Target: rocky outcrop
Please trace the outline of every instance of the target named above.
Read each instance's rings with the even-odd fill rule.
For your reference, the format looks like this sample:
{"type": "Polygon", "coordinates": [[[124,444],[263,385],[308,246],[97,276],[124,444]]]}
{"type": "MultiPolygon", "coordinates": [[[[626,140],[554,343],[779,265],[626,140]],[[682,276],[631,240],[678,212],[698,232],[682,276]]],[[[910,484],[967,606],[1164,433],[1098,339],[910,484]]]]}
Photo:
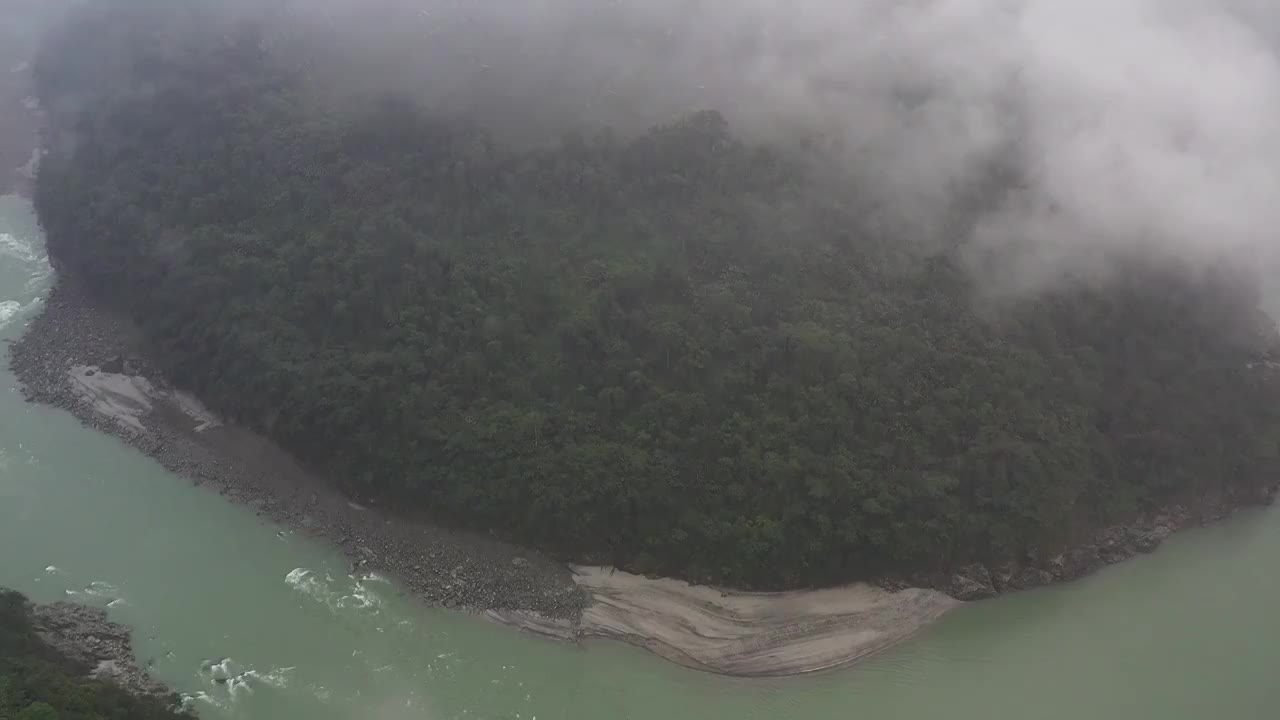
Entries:
{"type": "Polygon", "coordinates": [[[171,695],[170,690],[153,679],[138,664],[134,655],[129,629],[109,620],[104,610],[63,602],[33,606],[32,613],[38,634],[45,642],[65,656],[90,669],[93,677],[114,682],[132,694],[140,696],[167,697],[171,695]]]}
{"type": "Polygon", "coordinates": [[[980,564],[972,564],[961,569],[952,575],[945,592],[958,600],[969,601],[981,599],[993,596],[997,593],[991,574],[987,568],[980,564]]]}
{"type": "Polygon", "coordinates": [[[1141,517],[1130,523],[1110,527],[1096,533],[1090,540],[1057,552],[1037,554],[991,566],[975,563],[942,575],[914,575],[905,580],[893,579],[882,581],[881,585],[892,589],[914,585],[939,589],[959,600],[970,601],[1080,578],[1106,566],[1157,550],[1164,541],[1179,530],[1199,526],[1222,519],[1245,507],[1271,504],[1280,488],[1280,484],[1271,484],[1256,491],[1210,502],[1195,508],[1180,505],[1171,507],[1162,513],[1141,517]]]}

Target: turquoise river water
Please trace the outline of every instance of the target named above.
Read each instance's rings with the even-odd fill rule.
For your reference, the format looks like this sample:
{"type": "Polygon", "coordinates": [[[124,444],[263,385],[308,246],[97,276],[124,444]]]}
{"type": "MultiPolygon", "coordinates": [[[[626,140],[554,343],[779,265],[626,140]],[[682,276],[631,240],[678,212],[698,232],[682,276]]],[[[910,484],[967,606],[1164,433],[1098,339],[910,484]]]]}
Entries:
{"type": "MultiPolygon", "coordinates": [[[[204,489],[196,488],[117,441],[83,428],[68,414],[24,403],[11,374],[0,372],[0,582],[42,601],[68,599],[109,607],[112,617],[135,628],[138,653],[158,677],[185,695],[201,717],[289,720],[338,718],[676,720],[788,718],[794,720],[881,718],[1160,720],[1280,717],[1280,512],[1255,511],[1214,527],[1180,535],[1156,553],[1109,569],[1080,582],[964,606],[902,645],[847,670],[785,680],[734,680],[682,669],[630,646],[604,641],[575,646],[533,637],[458,613],[420,607],[382,578],[350,575],[336,550],[278,527],[204,489]]],[[[17,338],[52,279],[30,205],[10,195],[0,199],[0,339],[17,338]]]]}

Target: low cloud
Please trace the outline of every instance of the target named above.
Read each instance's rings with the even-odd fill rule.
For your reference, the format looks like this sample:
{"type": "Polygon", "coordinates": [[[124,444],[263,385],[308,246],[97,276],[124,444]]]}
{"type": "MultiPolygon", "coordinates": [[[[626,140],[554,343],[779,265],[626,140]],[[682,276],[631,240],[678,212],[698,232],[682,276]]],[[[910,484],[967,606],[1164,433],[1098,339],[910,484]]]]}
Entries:
{"type": "Polygon", "coordinates": [[[1002,291],[1032,290],[1071,276],[1104,274],[1115,252],[1160,254],[1207,266],[1226,258],[1267,268],[1275,262],[1280,211],[1280,5],[1262,0],[592,0],[283,0],[286,33],[335,63],[315,62],[312,72],[335,88],[411,92],[433,109],[476,116],[510,138],[539,142],[573,126],[608,126],[632,132],[697,109],[723,111],[736,131],[750,138],[781,142],[819,136],[853,173],[865,201],[877,207],[903,241],[962,246],[984,282],[1002,291]]]}

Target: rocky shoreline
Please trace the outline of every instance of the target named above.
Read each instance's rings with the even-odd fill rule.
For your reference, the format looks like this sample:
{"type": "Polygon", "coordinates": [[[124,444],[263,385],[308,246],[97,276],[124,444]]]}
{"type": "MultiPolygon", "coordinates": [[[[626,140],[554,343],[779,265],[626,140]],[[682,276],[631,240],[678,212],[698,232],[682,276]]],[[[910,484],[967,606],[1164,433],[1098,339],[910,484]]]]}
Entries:
{"type": "Polygon", "coordinates": [[[879,583],[884,588],[929,587],[938,589],[959,600],[970,601],[1082,578],[1110,565],[1156,551],[1163,542],[1179,531],[1207,525],[1225,519],[1242,509],[1272,505],[1280,491],[1280,480],[1275,480],[1255,494],[1240,494],[1201,500],[1197,503],[1174,505],[1158,513],[1142,516],[1129,523],[1112,526],[1094,534],[1091,539],[1060,552],[989,566],[977,562],[951,573],[884,579],[879,583]]]}
{"type": "MultiPolygon", "coordinates": [[[[10,364],[28,400],[67,410],[87,426],[113,435],[199,485],[207,485],[276,522],[333,542],[350,558],[352,572],[378,571],[395,578],[424,603],[472,612],[537,633],[569,640],[592,636],[613,637],[680,659],[706,642],[698,632],[680,634],[665,626],[689,624],[690,600],[681,608],[668,602],[661,610],[621,602],[606,623],[589,621],[592,612],[611,607],[606,593],[597,592],[558,560],[484,536],[456,531],[354,504],[322,477],[308,471],[269,441],[245,429],[219,423],[190,396],[175,390],[146,358],[140,334],[130,322],[98,306],[69,278],[62,277],[21,339],[12,345],[10,364]],[[655,630],[650,636],[617,629],[636,623],[655,630]]],[[[990,566],[976,563],[952,572],[881,578],[878,589],[905,598],[925,587],[965,602],[1076,579],[1109,565],[1152,551],[1175,532],[1219,520],[1242,508],[1273,503],[1280,483],[1274,483],[1256,495],[1219,497],[1181,506],[1104,530],[1067,551],[990,566]]],[[[910,613],[884,637],[900,639],[942,614],[949,607],[943,600],[930,600],[924,612],[910,613]]],[[[748,675],[779,675],[765,659],[750,665],[735,657],[733,666],[677,661],[714,672],[748,675]]],[[[785,665],[785,675],[843,665],[830,653],[819,660],[804,658],[785,665]]],[[[640,598],[672,580],[635,578],[625,592],[640,598]]],[[[787,618],[789,636],[805,637],[813,618],[787,618]]],[[[867,654],[866,646],[846,648],[850,659],[867,654]]],[[[779,642],[774,654],[794,651],[787,642],[779,642]]],[[[716,590],[724,598],[760,597],[716,590]]],[[[843,631],[866,634],[852,621],[843,631]]]]}
{"type": "MultiPolygon", "coordinates": [[[[199,485],[205,485],[279,523],[333,542],[350,558],[352,572],[378,571],[395,578],[424,603],[472,612],[537,633],[568,640],[599,635],[630,642],[699,669],[746,676],[792,674],[839,666],[908,635],[951,607],[940,596],[907,613],[915,593],[937,591],[966,602],[1083,577],[1103,567],[1154,550],[1174,532],[1222,519],[1241,508],[1272,503],[1280,483],[1249,497],[1223,497],[1182,506],[1104,530],[1067,551],[994,566],[974,564],[953,572],[882,578],[876,585],[888,594],[886,609],[901,620],[882,629],[882,640],[844,645],[850,636],[868,636],[856,602],[848,608],[848,621],[831,637],[821,638],[827,650],[773,667],[770,660],[797,651],[784,637],[771,645],[755,631],[731,641],[772,648],[750,662],[728,652],[731,643],[709,654],[699,624],[724,622],[698,608],[707,604],[692,596],[671,602],[670,580],[632,578],[624,590],[598,591],[558,560],[484,536],[455,531],[352,503],[320,475],[308,471],[268,440],[242,428],[219,423],[190,396],[175,390],[147,359],[139,332],[130,322],[98,306],[71,278],[61,277],[23,337],[12,345],[10,364],[28,400],[67,410],[87,426],[113,435],[199,485]],[[655,608],[635,601],[656,593],[668,596],[655,608]],[[685,661],[699,651],[703,660],[685,661]],[[652,629],[647,636],[633,627],[652,629]]],[[[775,618],[786,628],[762,634],[815,640],[814,625],[831,625],[831,620],[800,616],[775,618]]],[[[730,603],[764,596],[715,590],[730,603]]],[[[803,592],[776,595],[779,602],[794,602],[803,592]]]]}
{"type": "Polygon", "coordinates": [[[245,429],[212,421],[193,398],[174,389],[146,359],[137,330],[127,321],[97,306],[69,279],[62,276],[21,339],[11,345],[10,364],[27,400],[67,410],[87,426],[112,435],[157,460],[166,468],[254,509],[258,514],[299,531],[330,540],[350,558],[352,572],[379,572],[398,579],[408,591],[427,604],[476,612],[495,611],[552,619],[574,627],[587,602],[566,565],[537,552],[471,533],[456,531],[352,503],[330,483],[305,468],[269,441],[245,429]]]}
{"type": "Polygon", "coordinates": [[[134,696],[162,699],[177,699],[171,690],[155,680],[139,665],[133,651],[130,631],[125,627],[109,620],[105,610],[66,602],[58,602],[50,604],[30,606],[37,633],[50,646],[66,657],[90,669],[90,677],[115,683],[134,696]]]}

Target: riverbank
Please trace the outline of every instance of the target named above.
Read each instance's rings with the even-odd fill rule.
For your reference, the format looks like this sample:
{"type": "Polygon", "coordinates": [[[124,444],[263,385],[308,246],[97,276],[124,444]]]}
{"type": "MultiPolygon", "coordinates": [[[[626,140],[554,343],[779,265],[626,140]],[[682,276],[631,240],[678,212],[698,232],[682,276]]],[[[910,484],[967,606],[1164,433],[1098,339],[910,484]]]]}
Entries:
{"type": "Polygon", "coordinates": [[[1176,531],[1221,519],[1239,508],[1272,502],[1276,486],[1257,496],[1209,498],[1105,530],[1067,551],[989,567],[976,564],[945,575],[914,575],[836,589],[765,594],[735,592],[600,568],[568,567],[553,558],[489,538],[354,505],[333,486],[260,435],[222,422],[195,398],[172,387],[147,360],[140,335],[130,322],[97,306],[68,279],[61,279],[12,351],[11,366],[27,399],[69,411],[88,426],[113,435],[199,485],[205,484],[273,521],[333,542],[350,558],[353,572],[381,572],[397,579],[416,597],[427,604],[464,610],[539,634],[570,641],[598,637],[630,642],[688,667],[731,675],[772,676],[812,672],[845,665],[904,639],[962,602],[1077,578],[1140,553],[1151,552],[1176,531]]]}
{"type": "Polygon", "coordinates": [[[109,620],[104,610],[63,602],[37,606],[19,592],[0,588],[0,718],[128,718],[132,720],[171,719],[193,717],[181,698],[142,669],[134,655],[130,630],[109,620]]]}
{"type": "Polygon", "coordinates": [[[1090,539],[1063,550],[1046,555],[1029,555],[1022,559],[996,564],[974,563],[948,573],[883,577],[877,584],[887,590],[919,586],[937,588],[960,601],[974,601],[1082,578],[1110,565],[1116,564],[1140,555],[1155,552],[1164,541],[1179,531],[1203,526],[1224,519],[1240,509],[1273,504],[1277,488],[1271,487],[1265,495],[1228,504],[1176,505],[1154,514],[1144,515],[1131,522],[1110,527],[1093,534],[1090,539]]]}
{"type": "Polygon", "coordinates": [[[1169,506],[1157,512],[1142,514],[1126,523],[1117,524],[1089,534],[1068,547],[1028,554],[1022,558],[995,564],[974,563],[950,573],[923,573],[882,579],[878,584],[889,590],[916,586],[936,588],[961,601],[973,601],[1061,582],[1077,580],[1108,566],[1157,550],[1165,540],[1180,531],[1200,527],[1226,519],[1241,510],[1274,504],[1280,491],[1280,478],[1274,478],[1254,492],[1235,491],[1189,499],[1169,506]]]}
{"type": "Polygon", "coordinates": [[[67,278],[58,282],[22,338],[11,347],[11,366],[28,400],[69,411],[87,426],[115,436],[199,485],[206,485],[271,520],[333,542],[348,555],[353,571],[386,573],[425,603],[472,612],[536,633],[566,640],[600,637],[634,643],[687,666],[720,673],[749,676],[798,674],[844,665],[908,636],[958,603],[940,592],[916,589],[888,590],[863,584],[834,590],[769,594],[739,593],[595,568],[573,568],[535,552],[470,533],[454,531],[351,503],[332,484],[306,469],[269,441],[247,430],[223,423],[195,398],[172,387],[146,359],[139,334],[129,322],[97,306],[67,278]]]}
{"type": "Polygon", "coordinates": [[[133,650],[131,634],[128,628],[109,620],[105,610],[66,602],[58,602],[46,605],[32,605],[31,612],[38,634],[50,646],[66,657],[90,669],[90,677],[115,683],[131,694],[140,697],[166,698],[173,695],[171,690],[152,678],[139,664],[133,650]]]}
{"type": "Polygon", "coordinates": [[[137,331],[126,321],[92,304],[67,279],[60,280],[11,352],[11,368],[21,382],[26,399],[69,411],[87,426],[115,436],[160,462],[164,467],[250,507],[270,520],[333,542],[349,556],[353,572],[382,572],[398,578],[410,592],[429,604],[478,612],[493,609],[532,613],[558,619],[577,619],[586,601],[563,564],[542,555],[485,537],[396,518],[355,504],[267,440],[243,428],[223,424],[189,395],[177,391],[146,361],[137,331]]]}

